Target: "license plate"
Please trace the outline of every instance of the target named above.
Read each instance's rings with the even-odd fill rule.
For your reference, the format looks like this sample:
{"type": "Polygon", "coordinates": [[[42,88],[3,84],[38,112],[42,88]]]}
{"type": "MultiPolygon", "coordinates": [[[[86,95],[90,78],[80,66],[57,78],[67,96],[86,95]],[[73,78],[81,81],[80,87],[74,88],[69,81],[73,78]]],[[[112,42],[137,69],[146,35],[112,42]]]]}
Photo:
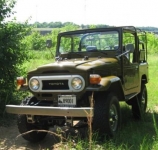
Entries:
{"type": "Polygon", "coordinates": [[[76,96],[74,95],[58,95],[58,106],[65,107],[72,107],[76,106],[76,96]]]}

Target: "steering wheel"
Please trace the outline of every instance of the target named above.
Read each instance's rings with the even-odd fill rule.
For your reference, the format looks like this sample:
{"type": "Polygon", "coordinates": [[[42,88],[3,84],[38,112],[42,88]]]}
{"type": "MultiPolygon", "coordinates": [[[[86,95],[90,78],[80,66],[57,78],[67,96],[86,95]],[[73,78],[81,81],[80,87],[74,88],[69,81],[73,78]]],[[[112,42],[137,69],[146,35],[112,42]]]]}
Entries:
{"type": "Polygon", "coordinates": [[[114,48],[114,46],[106,46],[102,49],[109,50],[113,50],[114,48]]]}

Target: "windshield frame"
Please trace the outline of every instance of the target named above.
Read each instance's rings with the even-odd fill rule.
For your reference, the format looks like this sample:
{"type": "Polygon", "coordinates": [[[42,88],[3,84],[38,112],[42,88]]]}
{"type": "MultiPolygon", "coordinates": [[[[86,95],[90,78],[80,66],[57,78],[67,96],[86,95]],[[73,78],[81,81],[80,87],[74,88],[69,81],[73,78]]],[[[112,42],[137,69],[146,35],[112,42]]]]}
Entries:
{"type": "MultiPolygon", "coordinates": [[[[118,33],[118,45],[117,50],[118,50],[122,47],[121,42],[122,37],[121,32],[122,34],[122,28],[118,27],[113,27],[115,28],[102,28],[90,29],[78,30],[65,32],[59,33],[57,39],[58,37],[57,43],[56,56],[60,56],[58,55],[63,54],[65,53],[61,53],[60,48],[61,45],[60,45],[62,37],[66,37],[71,36],[75,34],[81,34],[79,35],[83,34],[84,36],[81,36],[83,37],[80,40],[80,42],[78,46],[79,46],[79,50],[75,52],[79,53],[79,52],[83,53],[87,51],[81,51],[82,43],[81,44],[82,39],[84,39],[85,34],[86,35],[92,35],[96,33],[107,33],[114,32],[118,33]]],[[[112,51],[112,49],[105,50],[98,49],[98,50],[109,52],[107,51],[112,51]]],[[[76,51],[72,51],[72,48],[71,51],[65,52],[66,53],[71,52],[71,53],[76,51]]],[[[71,47],[73,47],[72,45],[71,47]]]]}

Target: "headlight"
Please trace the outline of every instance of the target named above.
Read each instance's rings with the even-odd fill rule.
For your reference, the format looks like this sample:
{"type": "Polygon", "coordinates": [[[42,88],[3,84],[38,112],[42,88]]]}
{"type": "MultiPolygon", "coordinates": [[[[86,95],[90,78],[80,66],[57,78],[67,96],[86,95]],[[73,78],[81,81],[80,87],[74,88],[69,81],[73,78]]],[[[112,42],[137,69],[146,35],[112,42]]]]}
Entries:
{"type": "Polygon", "coordinates": [[[82,88],[83,86],[83,82],[81,78],[77,77],[76,77],[72,79],[71,86],[76,90],[78,90],[82,88]]]}
{"type": "Polygon", "coordinates": [[[31,80],[30,78],[29,86],[31,89],[32,90],[38,90],[40,86],[40,84],[38,80],[34,78],[32,78],[31,80]]]}

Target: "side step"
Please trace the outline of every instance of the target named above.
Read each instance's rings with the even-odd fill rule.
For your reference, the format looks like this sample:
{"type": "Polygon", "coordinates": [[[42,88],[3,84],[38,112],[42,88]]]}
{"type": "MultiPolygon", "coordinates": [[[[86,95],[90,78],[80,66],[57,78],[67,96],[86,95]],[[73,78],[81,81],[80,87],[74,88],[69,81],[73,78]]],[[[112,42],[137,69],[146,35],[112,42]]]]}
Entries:
{"type": "Polygon", "coordinates": [[[125,96],[125,100],[127,101],[138,95],[138,93],[133,93],[125,96]]]}

